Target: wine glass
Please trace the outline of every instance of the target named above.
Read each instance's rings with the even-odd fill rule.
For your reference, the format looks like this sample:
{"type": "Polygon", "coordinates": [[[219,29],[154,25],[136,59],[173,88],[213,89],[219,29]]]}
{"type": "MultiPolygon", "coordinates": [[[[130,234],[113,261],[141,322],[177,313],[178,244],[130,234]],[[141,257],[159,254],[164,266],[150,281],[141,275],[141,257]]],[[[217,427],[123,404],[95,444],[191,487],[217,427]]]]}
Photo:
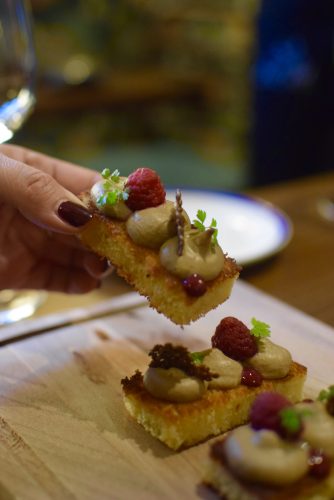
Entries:
{"type": "MultiPolygon", "coordinates": [[[[22,125],[33,109],[35,101],[35,94],[34,90],[36,62],[32,33],[32,26],[29,5],[26,0],[0,0],[0,143],[10,140],[14,134],[22,125]]],[[[24,290],[26,291],[1,290],[0,295],[0,325],[19,320],[31,315],[46,297],[44,292],[24,290]]]]}
{"type": "Polygon", "coordinates": [[[14,133],[20,128],[32,110],[35,102],[34,88],[36,61],[33,43],[29,6],[25,0],[1,0],[0,5],[0,144],[12,138],[14,133]]]}

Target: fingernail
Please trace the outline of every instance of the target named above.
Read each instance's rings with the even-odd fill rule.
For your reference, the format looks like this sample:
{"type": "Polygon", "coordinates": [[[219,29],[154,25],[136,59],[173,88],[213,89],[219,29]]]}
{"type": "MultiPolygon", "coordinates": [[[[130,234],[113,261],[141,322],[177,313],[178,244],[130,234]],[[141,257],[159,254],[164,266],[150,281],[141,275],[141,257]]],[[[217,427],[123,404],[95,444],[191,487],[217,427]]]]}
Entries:
{"type": "Polygon", "coordinates": [[[76,204],[70,201],[67,201],[60,204],[58,208],[58,214],[61,219],[66,222],[72,226],[76,227],[80,227],[86,224],[92,218],[92,214],[84,207],[82,205],[76,204]]]}

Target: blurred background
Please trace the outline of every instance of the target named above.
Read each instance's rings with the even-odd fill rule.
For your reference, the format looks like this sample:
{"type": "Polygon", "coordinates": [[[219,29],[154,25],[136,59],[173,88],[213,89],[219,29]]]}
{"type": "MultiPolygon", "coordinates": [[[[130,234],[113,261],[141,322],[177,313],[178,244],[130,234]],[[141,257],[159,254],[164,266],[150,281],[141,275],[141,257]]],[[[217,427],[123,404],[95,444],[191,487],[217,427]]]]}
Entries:
{"type": "Polygon", "coordinates": [[[124,176],[139,166],[149,166],[158,171],[167,186],[214,188],[224,190],[237,190],[275,182],[332,169],[334,153],[334,95],[333,56],[334,0],[117,0],[32,0],[35,45],[38,59],[37,102],[34,112],[15,137],[13,142],[96,169],[118,168],[124,176]]]}

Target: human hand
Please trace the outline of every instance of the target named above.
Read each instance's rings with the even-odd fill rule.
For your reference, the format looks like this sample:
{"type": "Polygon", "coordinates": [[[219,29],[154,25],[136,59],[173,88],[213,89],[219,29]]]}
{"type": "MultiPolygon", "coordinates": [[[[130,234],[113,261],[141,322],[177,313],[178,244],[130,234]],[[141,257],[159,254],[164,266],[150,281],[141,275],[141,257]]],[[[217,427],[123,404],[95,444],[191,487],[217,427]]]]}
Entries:
{"type": "Polygon", "coordinates": [[[89,189],[100,177],[98,173],[18,146],[0,144],[0,288],[21,289],[41,289],[71,293],[80,293],[89,291],[99,286],[101,278],[108,269],[108,264],[82,247],[76,235],[82,226],[90,220],[91,215],[76,195],[82,191],[89,189]]]}

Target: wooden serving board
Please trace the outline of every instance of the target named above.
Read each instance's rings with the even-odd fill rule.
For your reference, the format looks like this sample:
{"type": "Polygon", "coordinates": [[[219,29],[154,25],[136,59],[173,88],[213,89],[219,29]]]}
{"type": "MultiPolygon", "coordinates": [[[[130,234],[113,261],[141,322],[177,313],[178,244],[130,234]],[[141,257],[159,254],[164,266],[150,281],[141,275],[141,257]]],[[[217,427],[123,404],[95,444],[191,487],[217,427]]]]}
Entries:
{"type": "Polygon", "coordinates": [[[184,499],[209,498],[211,494],[199,485],[208,452],[208,442],[177,453],[171,451],[148,434],[127,415],[122,403],[120,379],[133,373],[136,368],[144,369],[148,359],[146,352],[155,344],[169,341],[182,343],[194,350],[206,348],[217,324],[224,316],[233,315],[248,323],[253,316],[272,325],[272,339],[289,348],[296,360],[308,366],[309,376],[305,391],[306,395],[313,395],[320,389],[334,382],[333,358],[334,350],[334,330],[239,281],[228,302],[192,325],[181,329],[146,306],[92,321],[60,329],[4,347],[0,351],[0,499],[63,500],[71,499],[90,500],[108,499],[119,500],[184,499]]]}

